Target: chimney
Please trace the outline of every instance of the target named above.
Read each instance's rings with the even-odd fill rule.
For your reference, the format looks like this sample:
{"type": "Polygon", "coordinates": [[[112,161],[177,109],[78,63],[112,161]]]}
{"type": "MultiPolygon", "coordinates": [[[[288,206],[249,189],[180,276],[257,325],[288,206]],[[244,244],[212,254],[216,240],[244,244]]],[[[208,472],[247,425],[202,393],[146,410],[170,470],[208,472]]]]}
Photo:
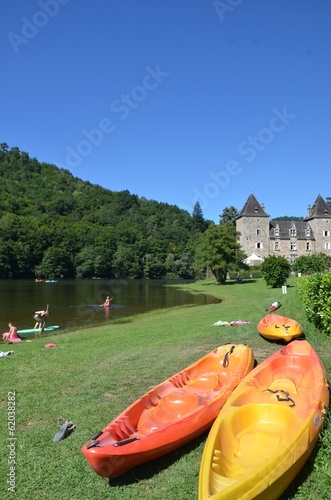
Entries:
{"type": "Polygon", "coordinates": [[[310,218],[311,216],[311,206],[312,205],[308,204],[307,211],[307,217],[310,218]]]}
{"type": "Polygon", "coordinates": [[[265,210],[265,206],[264,203],[261,203],[261,207],[263,211],[265,210]]]}

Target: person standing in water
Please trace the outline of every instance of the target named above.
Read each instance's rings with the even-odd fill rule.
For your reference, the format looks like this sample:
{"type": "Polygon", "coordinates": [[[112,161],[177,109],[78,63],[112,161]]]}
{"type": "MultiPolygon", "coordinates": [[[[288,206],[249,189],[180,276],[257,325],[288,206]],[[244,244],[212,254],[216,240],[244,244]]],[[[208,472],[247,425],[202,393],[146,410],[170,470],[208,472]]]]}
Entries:
{"type": "Polygon", "coordinates": [[[105,307],[111,307],[111,302],[112,298],[111,298],[108,296],[107,296],[103,305],[105,307]]]}
{"type": "Polygon", "coordinates": [[[42,310],[38,311],[35,312],[33,318],[34,318],[36,322],[34,328],[35,329],[39,329],[42,331],[43,331],[46,325],[46,316],[47,318],[49,314],[50,316],[49,305],[47,305],[46,310],[42,310]]]}

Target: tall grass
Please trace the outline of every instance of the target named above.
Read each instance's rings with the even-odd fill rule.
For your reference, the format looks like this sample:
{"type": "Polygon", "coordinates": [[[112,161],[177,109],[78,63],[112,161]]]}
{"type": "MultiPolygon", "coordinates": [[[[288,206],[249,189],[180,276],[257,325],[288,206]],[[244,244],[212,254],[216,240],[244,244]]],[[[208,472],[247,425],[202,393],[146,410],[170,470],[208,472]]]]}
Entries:
{"type": "MultiPolygon", "coordinates": [[[[247,343],[253,350],[258,363],[282,345],[266,341],[257,333],[256,326],[272,302],[279,299],[282,304],[281,314],[296,319],[302,324],[307,339],[320,355],[329,377],[331,373],[330,340],[307,322],[297,297],[294,277],[289,282],[288,293],[283,296],[280,289],[272,290],[261,280],[218,286],[208,280],[182,286],[187,292],[215,295],[221,303],[203,306],[189,306],[157,311],[119,320],[91,329],[86,329],[11,345],[1,345],[1,350],[14,350],[15,354],[0,359],[1,393],[1,498],[12,498],[13,494],[7,491],[9,474],[8,392],[15,392],[15,497],[21,500],[38,499],[98,499],[109,498],[113,500],[140,499],[197,500],[199,467],[206,434],[173,453],[154,461],[137,467],[126,474],[110,481],[95,474],[81,453],[81,446],[142,394],[219,345],[229,342],[247,343]],[[67,439],[54,443],[53,438],[58,429],[58,418],[69,418],[77,427],[67,439]],[[212,326],[218,320],[228,321],[243,320],[251,323],[240,326],[222,327],[212,326]],[[58,347],[44,348],[45,343],[56,343],[58,347]]],[[[331,474],[330,455],[331,431],[328,418],[315,453],[282,499],[312,499],[322,495],[328,499],[328,479],[331,474]]]]}

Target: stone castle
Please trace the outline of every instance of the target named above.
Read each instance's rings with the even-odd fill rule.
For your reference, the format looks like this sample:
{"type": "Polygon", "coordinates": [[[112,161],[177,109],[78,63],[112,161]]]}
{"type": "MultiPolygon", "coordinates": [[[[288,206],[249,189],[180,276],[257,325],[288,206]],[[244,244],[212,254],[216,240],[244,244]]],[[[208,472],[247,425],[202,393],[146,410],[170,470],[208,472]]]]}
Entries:
{"type": "Polygon", "coordinates": [[[242,249],[248,256],[246,262],[250,265],[260,265],[265,257],[272,255],[285,256],[291,263],[300,256],[321,253],[331,256],[331,208],[319,194],[313,205],[308,205],[307,216],[302,220],[283,221],[279,220],[271,220],[265,209],[264,204],[260,204],[252,193],[251,193],[236,220],[236,227],[240,235],[240,242],[242,249]]]}

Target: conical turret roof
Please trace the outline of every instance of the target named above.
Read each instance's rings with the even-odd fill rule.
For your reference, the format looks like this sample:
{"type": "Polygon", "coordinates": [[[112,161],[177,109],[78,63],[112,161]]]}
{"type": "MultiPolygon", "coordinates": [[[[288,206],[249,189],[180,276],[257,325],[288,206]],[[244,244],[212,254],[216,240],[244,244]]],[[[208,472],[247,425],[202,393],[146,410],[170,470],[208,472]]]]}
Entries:
{"type": "Polygon", "coordinates": [[[307,220],[317,218],[331,218],[331,208],[319,194],[316,199],[310,210],[310,215],[304,220],[307,220]]]}
{"type": "Polygon", "coordinates": [[[253,193],[251,193],[248,198],[243,208],[239,214],[237,218],[244,217],[242,216],[251,217],[269,217],[269,215],[265,212],[264,208],[257,200],[253,193]]]}

